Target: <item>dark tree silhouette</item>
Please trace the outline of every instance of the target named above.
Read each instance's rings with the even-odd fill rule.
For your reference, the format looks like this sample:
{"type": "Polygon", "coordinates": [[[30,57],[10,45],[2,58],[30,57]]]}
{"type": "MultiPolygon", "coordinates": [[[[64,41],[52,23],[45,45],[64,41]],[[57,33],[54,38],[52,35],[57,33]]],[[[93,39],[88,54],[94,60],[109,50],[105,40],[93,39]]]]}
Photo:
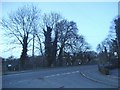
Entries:
{"type": "Polygon", "coordinates": [[[120,63],[120,17],[118,17],[118,18],[114,20],[116,33],[118,45],[118,55],[119,65],[120,63]]]}
{"type": "Polygon", "coordinates": [[[57,49],[58,45],[57,47],[58,39],[58,29],[56,25],[55,36],[52,47],[52,55],[53,63],[56,67],[56,59],[57,49]]]}
{"type": "Polygon", "coordinates": [[[25,63],[27,59],[27,57],[28,45],[33,38],[32,37],[33,27],[39,18],[39,14],[40,14],[36,7],[34,6],[25,6],[21,8],[20,8],[15,12],[10,14],[8,19],[3,19],[1,23],[1,24],[8,35],[13,37],[15,42],[22,46],[22,50],[21,54],[20,59],[21,68],[24,68],[25,67],[25,63]]]}
{"type": "Polygon", "coordinates": [[[52,29],[51,28],[47,26],[47,31],[44,30],[45,42],[45,55],[48,62],[48,66],[50,67],[52,63],[52,49],[51,36],[52,29]]]}
{"type": "Polygon", "coordinates": [[[59,33],[58,37],[59,49],[58,58],[59,66],[62,66],[63,62],[62,55],[63,57],[63,50],[67,44],[68,45],[71,46],[70,42],[69,44],[68,42],[71,40],[69,39],[73,40],[70,38],[74,38],[76,36],[77,32],[77,30],[78,30],[75,22],[71,21],[70,22],[66,20],[62,20],[61,22],[60,20],[59,27],[59,33]]]}
{"type": "Polygon", "coordinates": [[[108,57],[104,59],[109,60],[109,62],[113,64],[118,63],[119,66],[120,62],[120,17],[116,17],[118,18],[114,19],[114,22],[112,26],[111,25],[111,30],[110,30],[108,35],[106,39],[101,42],[102,43],[98,45],[97,50],[99,51],[99,55],[105,54],[104,55],[104,56],[108,57]]]}
{"type": "Polygon", "coordinates": [[[62,16],[57,13],[52,13],[54,12],[51,13],[47,15],[48,14],[44,14],[43,21],[44,26],[43,24],[44,27],[43,28],[45,39],[45,53],[46,59],[48,62],[48,66],[50,67],[53,63],[55,66],[56,60],[57,49],[57,45],[58,33],[57,24],[61,18],[61,17],[62,16]],[[51,34],[54,33],[54,36],[51,34]]]}

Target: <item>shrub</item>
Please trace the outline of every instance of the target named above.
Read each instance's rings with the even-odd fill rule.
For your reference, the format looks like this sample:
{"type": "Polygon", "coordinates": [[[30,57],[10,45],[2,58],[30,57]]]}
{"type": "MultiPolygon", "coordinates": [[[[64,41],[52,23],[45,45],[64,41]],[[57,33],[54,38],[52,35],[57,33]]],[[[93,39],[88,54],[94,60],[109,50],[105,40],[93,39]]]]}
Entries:
{"type": "Polygon", "coordinates": [[[109,69],[108,69],[104,67],[100,67],[99,70],[102,74],[107,75],[109,75],[110,74],[109,69]]]}

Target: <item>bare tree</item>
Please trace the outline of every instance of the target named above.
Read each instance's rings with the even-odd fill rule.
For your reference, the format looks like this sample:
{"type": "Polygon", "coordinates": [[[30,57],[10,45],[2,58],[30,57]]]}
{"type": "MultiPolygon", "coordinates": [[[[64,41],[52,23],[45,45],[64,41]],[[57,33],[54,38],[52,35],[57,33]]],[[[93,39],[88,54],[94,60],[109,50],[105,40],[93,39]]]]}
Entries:
{"type": "Polygon", "coordinates": [[[99,53],[103,51],[103,48],[101,44],[98,44],[97,47],[97,52],[99,52],[99,53]]]}
{"type": "MultiPolygon", "coordinates": [[[[84,37],[82,35],[78,35],[78,34],[74,35],[74,37],[71,38],[69,42],[71,42],[67,45],[68,47],[65,46],[65,48],[70,50],[70,52],[68,52],[72,54],[73,59],[72,59],[72,64],[74,64],[74,62],[76,62],[77,59],[80,59],[82,63],[84,61],[85,62],[88,56],[87,52],[90,50],[90,45],[85,41],[84,37]],[[80,57],[78,58],[78,57],[80,57]],[[72,39],[72,40],[71,40],[72,39]]],[[[78,63],[79,63],[79,62],[78,63]]]]}
{"type": "Polygon", "coordinates": [[[57,42],[58,30],[57,32],[58,28],[57,30],[56,25],[58,23],[61,18],[61,16],[57,13],[51,12],[53,13],[48,14],[44,14],[43,19],[43,25],[44,23],[43,27],[44,25],[43,29],[45,38],[45,55],[48,62],[48,66],[50,66],[54,63],[55,65],[56,59],[57,42]]]}
{"type": "Polygon", "coordinates": [[[39,15],[40,13],[35,6],[25,6],[21,8],[20,8],[15,12],[10,14],[8,19],[3,19],[1,23],[1,24],[8,35],[14,37],[14,40],[19,44],[22,46],[22,50],[20,58],[21,67],[24,68],[25,64],[25,62],[27,59],[28,44],[30,43],[33,38],[31,35],[33,35],[34,27],[35,27],[35,23],[37,23],[38,18],[39,20],[39,15]]]}
{"type": "Polygon", "coordinates": [[[66,46],[71,46],[70,41],[74,41],[72,39],[76,37],[77,29],[78,31],[76,23],[72,21],[70,21],[70,22],[66,20],[63,20],[59,22],[59,28],[58,41],[59,48],[58,57],[59,66],[61,66],[63,62],[62,58],[63,50],[65,47],[66,46]]]}

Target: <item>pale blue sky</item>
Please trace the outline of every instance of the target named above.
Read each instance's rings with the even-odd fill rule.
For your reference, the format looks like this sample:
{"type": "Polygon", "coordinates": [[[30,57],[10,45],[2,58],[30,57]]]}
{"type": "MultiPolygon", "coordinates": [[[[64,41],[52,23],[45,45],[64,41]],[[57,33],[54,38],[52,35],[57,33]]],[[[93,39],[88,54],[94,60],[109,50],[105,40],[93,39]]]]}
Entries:
{"type": "MultiPolygon", "coordinates": [[[[47,13],[52,11],[60,13],[62,16],[66,18],[70,21],[72,20],[76,22],[79,30],[79,33],[85,36],[86,41],[91,45],[93,50],[95,50],[98,43],[99,43],[106,38],[107,35],[111,25],[112,20],[118,15],[118,3],[116,2],[73,2],[65,2],[57,3],[59,2],[53,3],[54,2],[47,3],[49,2],[44,3],[42,2],[38,3],[39,2],[33,4],[36,5],[37,5],[42,12],[44,13],[48,12],[47,13]]],[[[21,3],[15,2],[17,3],[2,3],[2,16],[6,17],[11,11],[15,11],[16,10],[20,7],[24,6],[25,5],[29,3],[21,3]]],[[[5,45],[1,45],[4,41],[5,40],[1,40],[0,43],[0,48],[2,51],[0,51],[0,56],[5,57],[7,57],[14,54],[12,53],[17,51],[17,50],[5,53],[3,53],[3,50],[6,48],[5,45]]],[[[17,58],[20,54],[21,53],[19,51],[17,55],[16,53],[17,58]]],[[[22,49],[18,50],[20,51],[22,49]]]]}

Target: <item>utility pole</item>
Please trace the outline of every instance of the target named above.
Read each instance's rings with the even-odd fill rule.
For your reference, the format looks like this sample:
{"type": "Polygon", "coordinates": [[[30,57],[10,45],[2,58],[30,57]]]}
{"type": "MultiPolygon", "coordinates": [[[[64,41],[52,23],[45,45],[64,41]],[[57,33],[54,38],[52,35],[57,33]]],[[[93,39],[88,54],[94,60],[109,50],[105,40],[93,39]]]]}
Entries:
{"type": "Polygon", "coordinates": [[[35,68],[35,64],[34,55],[34,49],[35,37],[35,32],[36,34],[35,30],[35,26],[34,25],[33,36],[33,43],[32,52],[32,56],[33,68],[35,68]]]}
{"type": "Polygon", "coordinates": [[[34,43],[35,39],[34,41],[35,37],[34,32],[33,33],[33,43],[32,52],[32,56],[34,59],[34,43]]]}

